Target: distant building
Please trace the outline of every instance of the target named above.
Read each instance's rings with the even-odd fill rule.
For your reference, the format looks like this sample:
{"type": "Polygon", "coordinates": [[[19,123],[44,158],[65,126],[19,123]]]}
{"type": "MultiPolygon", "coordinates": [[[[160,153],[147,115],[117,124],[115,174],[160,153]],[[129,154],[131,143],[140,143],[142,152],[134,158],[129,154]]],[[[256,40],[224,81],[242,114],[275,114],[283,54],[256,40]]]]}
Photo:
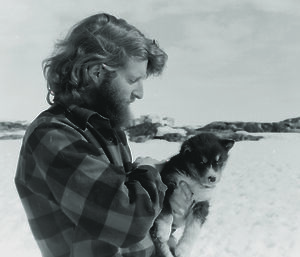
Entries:
{"type": "Polygon", "coordinates": [[[175,123],[175,122],[174,118],[166,117],[164,117],[161,122],[162,125],[164,126],[168,126],[173,127],[175,123]]]}

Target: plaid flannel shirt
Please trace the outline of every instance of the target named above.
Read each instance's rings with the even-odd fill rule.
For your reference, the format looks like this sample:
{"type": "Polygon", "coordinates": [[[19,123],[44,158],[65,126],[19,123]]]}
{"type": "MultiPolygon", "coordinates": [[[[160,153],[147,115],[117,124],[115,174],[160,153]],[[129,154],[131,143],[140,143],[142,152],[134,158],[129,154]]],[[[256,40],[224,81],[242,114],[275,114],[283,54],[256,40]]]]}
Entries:
{"type": "Polygon", "coordinates": [[[133,169],[131,155],[124,132],[112,129],[108,120],[95,113],[83,108],[78,107],[66,110],[57,104],[39,115],[32,123],[26,131],[21,149],[15,180],[16,186],[27,216],[31,230],[44,257],[87,257],[126,256],[145,257],[154,255],[154,247],[149,234],[149,230],[161,209],[166,187],[162,182],[158,171],[150,165],[144,165],[133,169]]]}

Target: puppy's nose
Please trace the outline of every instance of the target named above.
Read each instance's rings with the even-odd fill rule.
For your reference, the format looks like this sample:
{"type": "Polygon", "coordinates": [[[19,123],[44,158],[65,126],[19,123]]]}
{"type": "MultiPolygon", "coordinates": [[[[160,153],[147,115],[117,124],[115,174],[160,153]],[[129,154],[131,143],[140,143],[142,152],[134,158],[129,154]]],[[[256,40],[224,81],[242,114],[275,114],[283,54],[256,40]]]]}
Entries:
{"type": "Polygon", "coordinates": [[[209,176],[208,179],[209,182],[212,183],[216,182],[216,177],[212,176],[209,176]]]}

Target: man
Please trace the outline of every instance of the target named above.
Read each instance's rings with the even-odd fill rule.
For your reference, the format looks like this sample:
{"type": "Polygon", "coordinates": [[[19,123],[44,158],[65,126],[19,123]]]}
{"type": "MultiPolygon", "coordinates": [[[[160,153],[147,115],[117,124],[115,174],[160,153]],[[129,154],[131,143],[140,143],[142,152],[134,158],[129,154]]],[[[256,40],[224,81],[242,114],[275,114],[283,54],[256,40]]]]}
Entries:
{"type": "MultiPolygon", "coordinates": [[[[154,256],[153,244],[149,236],[149,230],[161,209],[166,187],[160,179],[158,162],[150,158],[139,158],[133,163],[125,135],[122,129],[130,119],[130,103],[143,97],[143,80],[152,75],[159,75],[164,68],[167,56],[163,50],[159,48],[155,41],[147,38],[139,31],[124,20],[104,13],[88,17],[73,27],[65,39],[57,44],[53,56],[44,62],[44,72],[48,86],[47,100],[52,106],[37,117],[28,128],[23,140],[15,181],[17,189],[28,218],[31,229],[43,256],[52,257],[137,256],[154,256]]],[[[182,187],[182,203],[188,209],[189,192],[182,187]]]]}

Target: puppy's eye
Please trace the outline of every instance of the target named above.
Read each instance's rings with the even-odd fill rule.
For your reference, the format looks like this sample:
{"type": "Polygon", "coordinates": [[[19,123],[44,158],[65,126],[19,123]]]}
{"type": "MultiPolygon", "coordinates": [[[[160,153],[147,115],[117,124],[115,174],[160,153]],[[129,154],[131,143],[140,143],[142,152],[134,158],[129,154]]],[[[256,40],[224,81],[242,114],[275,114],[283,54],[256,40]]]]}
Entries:
{"type": "Polygon", "coordinates": [[[206,165],[208,162],[205,160],[203,160],[199,162],[201,166],[202,165],[206,165]]]}
{"type": "Polygon", "coordinates": [[[213,163],[211,163],[215,166],[219,164],[219,161],[213,161],[213,163]]]}
{"type": "Polygon", "coordinates": [[[217,155],[213,163],[214,165],[218,165],[220,160],[221,155],[217,155]]]}
{"type": "Polygon", "coordinates": [[[219,167],[222,166],[222,161],[220,160],[221,161],[217,161],[213,162],[213,166],[215,167],[219,167]]]}
{"type": "Polygon", "coordinates": [[[204,165],[208,163],[208,159],[207,158],[203,156],[200,161],[200,164],[203,165],[204,165]]]}

